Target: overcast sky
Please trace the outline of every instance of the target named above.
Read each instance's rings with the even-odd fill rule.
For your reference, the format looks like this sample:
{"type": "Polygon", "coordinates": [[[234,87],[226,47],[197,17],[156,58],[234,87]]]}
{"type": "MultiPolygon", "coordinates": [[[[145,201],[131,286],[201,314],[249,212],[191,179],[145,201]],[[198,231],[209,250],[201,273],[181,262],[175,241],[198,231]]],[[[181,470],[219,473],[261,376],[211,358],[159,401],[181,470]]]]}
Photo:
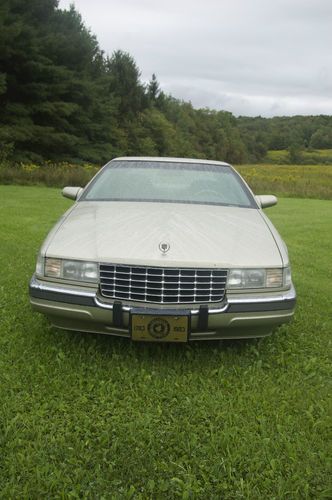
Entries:
{"type": "Polygon", "coordinates": [[[332,0],[199,0],[73,0],[60,0],[59,8],[67,8],[72,2],[81,14],[85,23],[97,37],[102,49],[109,54],[118,49],[129,52],[134,58],[142,74],[142,80],[148,81],[155,72],[162,89],[176,97],[191,102],[196,107],[206,107],[230,111],[237,115],[266,116],[302,114],[332,114],[332,0]]]}

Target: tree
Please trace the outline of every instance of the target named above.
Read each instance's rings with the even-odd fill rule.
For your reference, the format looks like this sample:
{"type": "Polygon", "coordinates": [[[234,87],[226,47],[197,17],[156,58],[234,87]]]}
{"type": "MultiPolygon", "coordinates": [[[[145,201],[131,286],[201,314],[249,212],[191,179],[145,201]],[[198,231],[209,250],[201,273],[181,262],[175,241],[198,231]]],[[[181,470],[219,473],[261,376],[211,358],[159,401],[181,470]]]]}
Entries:
{"type": "Polygon", "coordinates": [[[330,126],[323,126],[319,128],[318,129],[318,130],[312,134],[310,142],[310,147],[320,149],[332,149],[332,127],[330,126]]]}
{"type": "Polygon", "coordinates": [[[121,117],[130,120],[145,108],[147,104],[144,88],[140,81],[140,72],[133,58],[128,53],[118,50],[113,53],[111,58],[107,62],[107,69],[110,76],[110,90],[118,100],[119,103],[118,110],[121,117]]]}
{"type": "Polygon", "coordinates": [[[291,144],[288,149],[288,155],[289,163],[294,164],[299,164],[303,163],[303,159],[302,148],[297,144],[291,144]]]}
{"type": "Polygon", "coordinates": [[[157,102],[158,97],[160,93],[160,87],[155,74],[153,72],[152,77],[148,85],[148,96],[151,102],[154,104],[157,102]]]}

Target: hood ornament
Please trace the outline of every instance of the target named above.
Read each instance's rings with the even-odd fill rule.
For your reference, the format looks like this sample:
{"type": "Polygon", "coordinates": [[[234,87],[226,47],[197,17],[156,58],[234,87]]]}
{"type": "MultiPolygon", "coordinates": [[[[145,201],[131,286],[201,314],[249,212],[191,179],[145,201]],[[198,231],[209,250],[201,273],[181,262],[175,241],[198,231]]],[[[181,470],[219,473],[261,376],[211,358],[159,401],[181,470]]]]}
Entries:
{"type": "Polygon", "coordinates": [[[159,249],[164,255],[168,252],[170,248],[170,244],[166,242],[160,242],[159,245],[159,249]]]}

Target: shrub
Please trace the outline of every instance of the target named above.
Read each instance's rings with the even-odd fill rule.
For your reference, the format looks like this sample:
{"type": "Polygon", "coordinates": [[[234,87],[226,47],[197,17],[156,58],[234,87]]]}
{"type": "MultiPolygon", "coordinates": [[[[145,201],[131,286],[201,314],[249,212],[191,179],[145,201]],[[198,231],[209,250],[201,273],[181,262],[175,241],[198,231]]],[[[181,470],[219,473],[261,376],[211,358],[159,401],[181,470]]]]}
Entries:
{"type": "Polygon", "coordinates": [[[12,165],[4,164],[0,171],[0,183],[5,184],[30,185],[42,185],[52,187],[62,187],[66,185],[70,185],[85,186],[100,168],[96,166],[88,164],[82,165],[74,165],[67,163],[60,163],[58,164],[47,162],[42,165],[37,165],[32,163],[24,164],[16,164],[12,165]]]}

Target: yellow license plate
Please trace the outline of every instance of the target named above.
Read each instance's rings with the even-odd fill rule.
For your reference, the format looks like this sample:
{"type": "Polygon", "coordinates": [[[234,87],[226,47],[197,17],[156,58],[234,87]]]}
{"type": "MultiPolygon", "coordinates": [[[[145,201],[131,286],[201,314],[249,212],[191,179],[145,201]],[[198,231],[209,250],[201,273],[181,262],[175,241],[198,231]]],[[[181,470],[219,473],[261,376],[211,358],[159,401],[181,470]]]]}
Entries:
{"type": "Polygon", "coordinates": [[[132,314],[131,319],[131,328],[132,340],[139,341],[166,342],[187,342],[188,338],[188,316],[183,315],[179,316],[171,316],[167,315],[163,316],[159,315],[155,316],[151,314],[132,314]]]}

